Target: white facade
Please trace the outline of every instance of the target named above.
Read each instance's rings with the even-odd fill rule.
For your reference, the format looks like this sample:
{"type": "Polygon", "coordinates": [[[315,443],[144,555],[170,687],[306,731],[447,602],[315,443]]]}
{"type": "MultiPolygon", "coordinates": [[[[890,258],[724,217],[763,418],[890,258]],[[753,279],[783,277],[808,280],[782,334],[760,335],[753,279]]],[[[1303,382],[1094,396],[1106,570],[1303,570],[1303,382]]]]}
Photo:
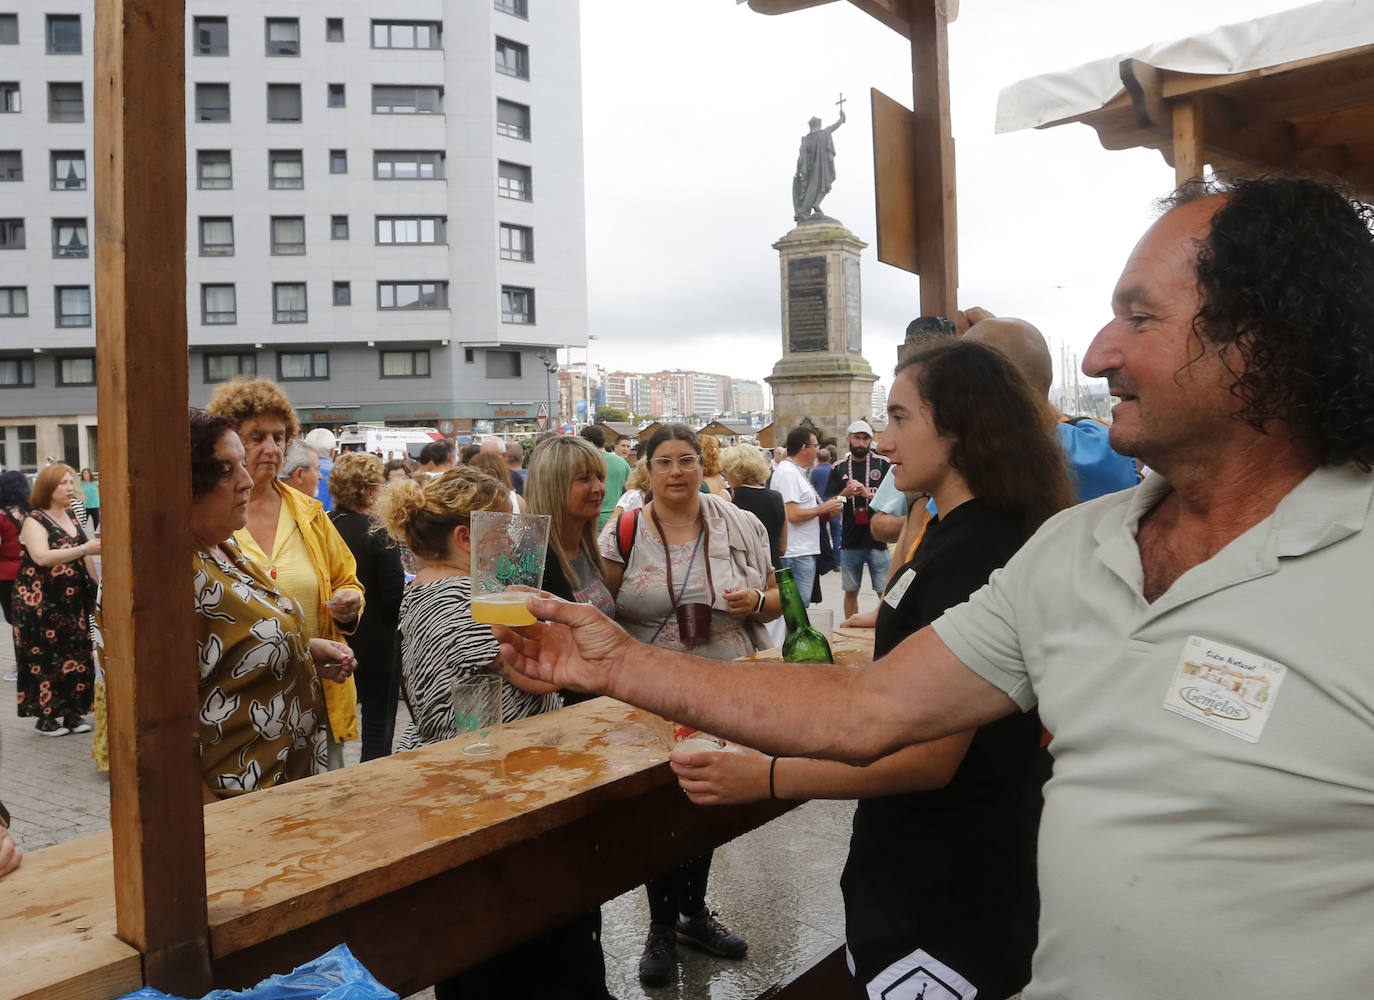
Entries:
{"type": "MultiPolygon", "coordinates": [[[[327,5],[286,0],[188,0],[186,5],[187,325],[191,353],[190,403],[202,403],[220,377],[242,368],[280,379],[307,424],[370,420],[433,423],[461,432],[471,420],[531,418],[548,393],[542,355],[587,343],[578,3],[565,0],[401,0],[385,5],[339,0],[327,5]]],[[[96,328],[57,314],[59,300],[79,309],[81,294],[55,290],[93,285],[93,260],[53,248],[53,219],[83,219],[92,234],[92,0],[12,1],[0,8],[0,108],[7,83],[19,83],[19,111],[0,114],[0,172],[21,153],[22,179],[0,182],[0,219],[24,219],[25,248],[0,250],[0,288],[26,288],[24,315],[0,302],[0,389],[0,425],[39,425],[37,450],[45,455],[60,446],[56,424],[93,424],[94,386],[57,384],[87,373],[96,328]],[[52,177],[53,152],[82,151],[88,179],[84,185],[52,177]],[[81,84],[81,120],[71,121],[62,87],[48,100],[53,84],[81,84]],[[50,52],[73,45],[71,16],[79,17],[79,52],[50,52]],[[16,41],[8,43],[7,8],[16,41]]]]}

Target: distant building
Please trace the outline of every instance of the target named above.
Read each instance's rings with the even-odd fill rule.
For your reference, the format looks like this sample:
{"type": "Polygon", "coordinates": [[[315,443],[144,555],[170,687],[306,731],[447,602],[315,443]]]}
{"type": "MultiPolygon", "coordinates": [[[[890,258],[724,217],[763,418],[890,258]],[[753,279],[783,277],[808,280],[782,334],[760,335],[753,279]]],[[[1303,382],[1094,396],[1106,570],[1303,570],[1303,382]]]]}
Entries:
{"type": "MultiPolygon", "coordinates": [[[[469,432],[474,422],[532,422],[539,403],[555,399],[542,358],[587,341],[579,6],[575,0],[530,4],[525,0],[397,0],[387,4],[342,0],[323,5],[295,0],[186,0],[187,327],[190,350],[190,403],[204,403],[217,383],[244,372],[281,380],[306,426],[370,421],[435,425],[449,434],[469,432]]],[[[0,6],[0,386],[0,436],[0,464],[34,472],[42,455],[58,455],[76,466],[96,464],[93,262],[93,6],[90,0],[14,0],[0,6]]]]}
{"type": "Polygon", "coordinates": [[[887,395],[887,388],[880,382],[874,384],[872,395],[872,402],[871,417],[881,419],[886,415],[887,395]]]}

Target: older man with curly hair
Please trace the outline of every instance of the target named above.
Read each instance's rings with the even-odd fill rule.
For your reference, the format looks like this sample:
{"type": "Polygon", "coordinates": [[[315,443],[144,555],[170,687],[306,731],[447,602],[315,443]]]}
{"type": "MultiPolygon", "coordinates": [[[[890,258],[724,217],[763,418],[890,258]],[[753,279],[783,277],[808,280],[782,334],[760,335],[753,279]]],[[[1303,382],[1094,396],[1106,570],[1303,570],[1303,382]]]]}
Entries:
{"type": "MultiPolygon", "coordinates": [[[[1026,1000],[1368,996],[1374,977],[1374,948],[1359,945],[1374,924],[1374,767],[1374,678],[1369,583],[1374,543],[1374,211],[1339,190],[1313,180],[1278,178],[1185,189],[1134,248],[1111,297],[1112,315],[1083,358],[1085,373],[1106,378],[1116,398],[1111,445],[1154,469],[1141,485],[1073,507],[1050,519],[987,585],[866,669],[715,662],[656,650],[650,656],[589,607],[531,600],[539,618],[564,623],[501,632],[506,661],[543,682],[610,694],[680,722],[774,753],[863,761],[1037,707],[1053,737],[1054,773],[1045,790],[1039,841],[1040,933],[1026,1000]]],[[[910,995],[936,978],[946,995],[959,990],[943,956],[918,950],[864,984],[870,996],[910,995]]],[[[672,755],[688,791],[713,754],[672,755]]],[[[889,407],[891,421],[928,421],[928,415],[889,407]]],[[[953,825],[950,837],[978,837],[977,827],[953,825]]],[[[909,857],[896,864],[939,864],[939,858],[909,857]]]]}

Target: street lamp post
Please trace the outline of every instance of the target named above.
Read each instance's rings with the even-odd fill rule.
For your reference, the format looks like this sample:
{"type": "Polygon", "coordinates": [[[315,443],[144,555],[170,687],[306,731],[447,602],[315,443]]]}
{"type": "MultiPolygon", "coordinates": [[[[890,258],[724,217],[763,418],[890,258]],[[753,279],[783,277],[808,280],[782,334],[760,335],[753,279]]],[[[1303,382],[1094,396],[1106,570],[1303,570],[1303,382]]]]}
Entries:
{"type": "Polygon", "coordinates": [[[595,411],[593,407],[593,396],[591,384],[590,342],[599,339],[597,335],[588,334],[588,343],[584,349],[584,358],[585,368],[584,377],[586,400],[586,419],[588,423],[595,423],[595,411]]]}
{"type": "Polygon", "coordinates": [[[551,421],[558,421],[561,425],[561,415],[557,413],[553,398],[551,387],[551,377],[558,367],[556,361],[550,359],[547,354],[540,354],[539,356],[546,370],[546,396],[551,421]]]}

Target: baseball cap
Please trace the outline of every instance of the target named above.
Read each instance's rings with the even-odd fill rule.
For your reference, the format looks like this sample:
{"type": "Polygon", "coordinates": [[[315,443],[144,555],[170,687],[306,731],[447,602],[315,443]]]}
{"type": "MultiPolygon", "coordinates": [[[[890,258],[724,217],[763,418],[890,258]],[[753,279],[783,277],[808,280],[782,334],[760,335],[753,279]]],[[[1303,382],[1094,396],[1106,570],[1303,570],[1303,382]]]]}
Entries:
{"type": "Polygon", "coordinates": [[[845,435],[865,434],[873,438],[874,434],[873,429],[869,423],[863,420],[857,420],[850,424],[845,435]]]}

